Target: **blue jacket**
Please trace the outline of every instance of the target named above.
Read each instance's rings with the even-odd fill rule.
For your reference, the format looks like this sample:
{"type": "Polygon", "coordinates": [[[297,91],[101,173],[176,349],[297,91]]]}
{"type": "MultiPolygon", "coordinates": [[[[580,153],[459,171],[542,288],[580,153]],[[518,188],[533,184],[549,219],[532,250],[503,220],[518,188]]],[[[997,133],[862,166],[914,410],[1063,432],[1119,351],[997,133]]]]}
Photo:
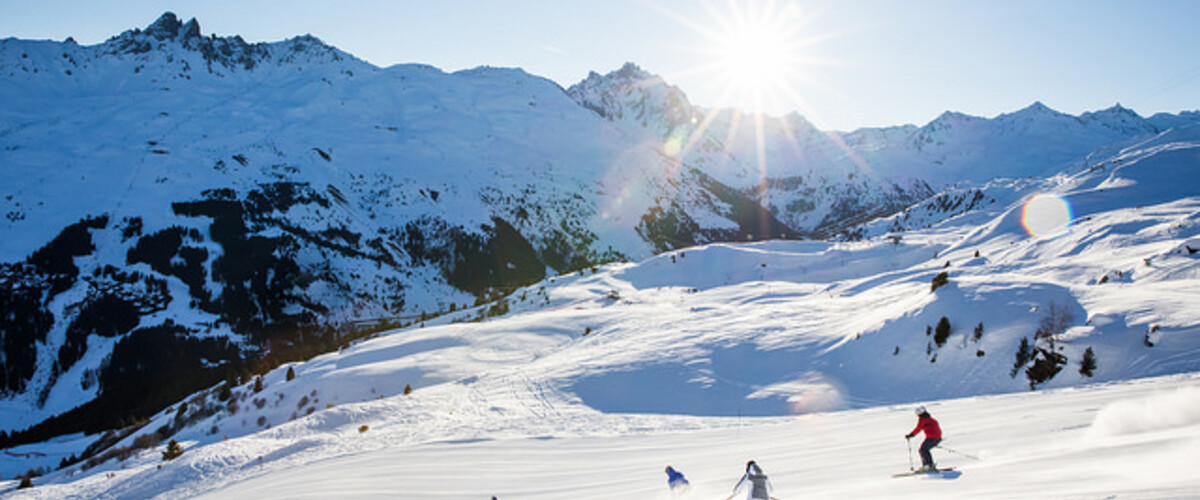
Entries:
{"type": "Polygon", "coordinates": [[[666,472],[668,476],[668,485],[672,488],[688,485],[689,484],[684,475],[680,473],[671,467],[667,467],[666,472]]]}

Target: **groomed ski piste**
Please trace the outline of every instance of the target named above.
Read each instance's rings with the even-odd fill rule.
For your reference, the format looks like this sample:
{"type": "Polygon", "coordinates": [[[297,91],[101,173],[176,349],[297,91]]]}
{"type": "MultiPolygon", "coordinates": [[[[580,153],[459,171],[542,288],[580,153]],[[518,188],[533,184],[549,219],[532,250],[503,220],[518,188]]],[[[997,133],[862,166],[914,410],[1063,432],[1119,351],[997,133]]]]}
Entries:
{"type": "MultiPolygon", "coordinates": [[[[986,191],[994,202],[926,229],[856,242],[773,242],[707,245],[553,278],[512,293],[498,310],[496,303],[448,315],[267,373],[258,392],[250,381],[232,389],[233,408],[211,389],[163,411],[118,447],[176,421],[187,423],[173,436],[186,450],[178,459],[163,461],[165,443],[83,469],[80,464],[37,477],[33,488],[18,490],[11,479],[0,486],[6,498],[187,498],[668,499],[664,466],[672,465],[692,481],[691,499],[725,499],[751,458],[771,477],[776,498],[1191,498],[1199,496],[1200,416],[1200,134],[1195,127],[1176,130],[1046,180],[992,181],[986,191]],[[1068,360],[1057,374],[1031,391],[1025,364],[1013,367],[1020,340],[1033,335],[1050,311],[1059,311],[1065,327],[1053,348],[1068,360]],[[916,424],[911,408],[922,403],[941,423],[946,439],[934,455],[952,474],[896,478],[917,460],[902,437],[916,424]],[[1040,213],[1029,202],[1039,195],[1065,201],[1067,214],[1040,213]],[[945,317],[953,327],[940,344],[929,331],[945,317]],[[1090,347],[1097,361],[1091,377],[1083,375],[1081,361],[1090,347]],[[931,291],[935,276],[944,271],[948,283],[931,291]],[[218,404],[215,414],[191,418],[218,404]],[[484,310],[508,312],[485,319],[484,310]]],[[[51,466],[89,445],[97,436],[70,436],[53,442],[12,448],[0,460],[6,480],[23,468],[51,466]]]]}

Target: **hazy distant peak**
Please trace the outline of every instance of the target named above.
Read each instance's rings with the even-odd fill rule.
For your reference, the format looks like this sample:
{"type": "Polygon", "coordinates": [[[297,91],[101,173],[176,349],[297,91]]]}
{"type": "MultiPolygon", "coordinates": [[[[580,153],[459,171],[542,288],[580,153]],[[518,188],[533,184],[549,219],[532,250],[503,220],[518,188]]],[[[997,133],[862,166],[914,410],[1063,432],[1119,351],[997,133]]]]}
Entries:
{"type": "Polygon", "coordinates": [[[1120,133],[1156,133],[1160,131],[1155,125],[1132,110],[1117,103],[1110,107],[1102,110],[1091,112],[1086,112],[1080,115],[1080,120],[1085,123],[1096,124],[1120,133]]]}
{"type": "Polygon", "coordinates": [[[984,120],[984,118],[956,111],[952,111],[948,110],[939,115],[933,122],[963,122],[984,120]]]}
{"type": "Polygon", "coordinates": [[[1118,102],[1113,105],[1113,106],[1101,111],[1110,111],[1116,113],[1130,114],[1136,116],[1141,116],[1133,110],[1129,108],[1123,106],[1118,102]]]}
{"type": "Polygon", "coordinates": [[[998,124],[1012,124],[1028,125],[1038,122],[1056,123],[1065,120],[1076,120],[1076,117],[1070,115],[1051,108],[1040,101],[1036,101],[1026,107],[1016,111],[999,115],[996,119],[998,124]]]}
{"type": "Polygon", "coordinates": [[[1177,114],[1163,112],[1157,113],[1145,119],[1159,130],[1165,130],[1177,127],[1195,124],[1200,122],[1200,111],[1183,111],[1177,114]]]}
{"type": "Polygon", "coordinates": [[[1043,115],[1058,116],[1065,115],[1063,113],[1051,108],[1040,101],[1034,101],[1032,104],[1014,113],[1015,114],[1043,115]]]}
{"type": "Polygon", "coordinates": [[[1039,100],[1036,100],[1025,109],[1052,111],[1052,109],[1047,106],[1039,100]]]}
{"type": "Polygon", "coordinates": [[[1091,112],[1084,112],[1080,118],[1086,118],[1090,117],[1094,119],[1104,117],[1122,119],[1142,119],[1143,117],[1133,110],[1123,106],[1118,102],[1111,107],[1091,112]]]}
{"type": "Polygon", "coordinates": [[[980,117],[955,111],[946,111],[920,129],[924,131],[932,132],[952,129],[965,124],[988,121],[987,119],[980,117]]]}

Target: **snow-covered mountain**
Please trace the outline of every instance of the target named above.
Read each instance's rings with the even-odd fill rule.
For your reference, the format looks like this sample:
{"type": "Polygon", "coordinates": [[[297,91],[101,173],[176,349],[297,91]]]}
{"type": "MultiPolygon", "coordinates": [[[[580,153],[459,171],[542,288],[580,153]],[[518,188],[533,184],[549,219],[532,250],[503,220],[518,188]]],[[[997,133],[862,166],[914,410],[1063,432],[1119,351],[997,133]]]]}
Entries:
{"type": "Polygon", "coordinates": [[[889,214],[932,193],[928,185],[905,178],[900,184],[872,173],[870,168],[855,159],[853,153],[842,141],[841,134],[822,132],[796,113],[781,117],[747,115],[732,109],[705,109],[692,106],[682,91],[629,62],[620,69],[603,76],[595,73],[567,90],[568,94],[585,107],[615,124],[632,140],[659,145],[664,151],[701,170],[724,184],[734,187],[767,209],[787,225],[807,236],[826,236],[874,216],[889,214]],[[761,149],[758,139],[763,138],[761,149]]]}
{"type": "MultiPolygon", "coordinates": [[[[1072,118],[1039,105],[991,120],[949,113],[927,125],[840,132],[821,132],[798,115],[766,117],[694,107],[679,89],[631,64],[606,75],[593,74],[570,89],[515,69],[481,68],[449,74],[422,64],[377,68],[306,35],[273,44],[201,35],[199,24],[167,14],[144,30],[131,30],[98,45],[7,39],[0,46],[0,164],[6,179],[0,193],[0,327],[4,331],[0,369],[0,430],[15,431],[41,424],[22,441],[77,430],[100,430],[157,412],[196,389],[265,372],[281,363],[336,349],[374,326],[417,323],[442,313],[466,321],[518,308],[514,299],[460,312],[551,276],[618,261],[641,261],[700,244],[878,233],[857,226],[927,198],[963,179],[983,184],[996,177],[1048,176],[1073,165],[1093,165],[1092,151],[1111,151],[1197,121],[1196,112],[1143,118],[1121,107],[1072,118]]],[[[719,260],[693,274],[716,273],[735,262],[719,260]]]]}
{"type": "Polygon", "coordinates": [[[97,403],[77,411],[94,417],[162,408],[179,390],[136,382],[184,376],[207,383],[255,368],[265,353],[289,360],[333,348],[363,320],[385,318],[400,323],[467,305],[552,274],[708,241],[799,237],[746,196],[652,146],[628,141],[619,130],[570,99],[557,84],[514,70],[484,68],[452,74],[417,64],[377,69],[306,36],[276,44],[247,44],[236,38],[201,37],[195,20],[184,25],[169,13],[144,31],[130,31],[97,46],[4,40],[0,53],[6,107],[2,115],[5,233],[0,249],[6,286],[5,363],[3,374],[8,430],[23,428],[97,397],[97,403]],[[181,352],[180,358],[147,365],[141,359],[163,349],[181,352]],[[131,389],[136,398],[104,398],[131,389]]]}
{"type": "Polygon", "coordinates": [[[506,314],[472,322],[497,303],[462,310],[233,384],[220,383],[174,403],[144,422],[102,435],[77,435],[11,449],[0,461],[4,476],[32,467],[65,465],[16,497],[250,498],[268,490],[275,495],[399,496],[406,498],[669,498],[661,473],[664,462],[688,472],[698,498],[726,495],[747,459],[757,459],[773,477],[780,496],[987,498],[1043,496],[1178,498],[1200,491],[1189,460],[1200,447],[1197,379],[1200,363],[1200,312],[1194,306],[1200,273],[1200,125],[1172,130],[1094,160],[1088,168],[1038,180],[996,181],[979,189],[989,201],[922,227],[853,242],[787,241],[713,244],[666,252],[636,263],[615,263],[544,279],[501,300],[506,314]],[[910,405],[922,402],[941,420],[949,449],[934,451],[941,464],[959,467],[953,475],[911,483],[889,479],[907,465],[901,435],[914,424],[910,405]],[[1027,228],[1042,216],[1027,201],[1050,194],[1066,202],[1072,214],[1056,232],[1032,237],[1027,228]],[[168,462],[162,459],[168,438],[183,444],[184,456],[168,462]]]}

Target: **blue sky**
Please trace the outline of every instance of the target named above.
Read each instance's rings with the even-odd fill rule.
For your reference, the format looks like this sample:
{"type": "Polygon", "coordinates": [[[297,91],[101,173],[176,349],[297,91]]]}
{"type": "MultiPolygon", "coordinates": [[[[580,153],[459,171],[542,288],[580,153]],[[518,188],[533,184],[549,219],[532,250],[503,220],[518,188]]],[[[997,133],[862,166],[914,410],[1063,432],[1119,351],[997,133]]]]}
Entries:
{"type": "Polygon", "coordinates": [[[986,117],[1015,110],[1039,100],[1056,109],[1075,114],[1120,103],[1143,114],[1200,109],[1200,0],[916,1],[855,0],[832,2],[769,0],[731,3],[725,0],[483,1],[449,0],[345,0],[337,2],[271,2],[263,0],[127,0],[120,2],[52,0],[0,0],[0,37],[61,40],[71,35],[81,44],[95,44],[132,27],[144,28],[166,10],[199,21],[204,34],[239,35],[250,41],[275,41],[306,33],[379,66],[418,61],[451,71],[483,65],[519,67],[568,87],[594,71],[605,73],[629,60],[681,87],[694,103],[707,106],[756,106],[728,95],[729,67],[713,67],[713,55],[727,40],[717,35],[735,14],[758,10],[786,24],[797,61],[779,63],[789,66],[786,92],[774,91],[760,107],[770,113],[798,111],[823,128],[842,129],[928,122],[947,109],[986,117]]]}

